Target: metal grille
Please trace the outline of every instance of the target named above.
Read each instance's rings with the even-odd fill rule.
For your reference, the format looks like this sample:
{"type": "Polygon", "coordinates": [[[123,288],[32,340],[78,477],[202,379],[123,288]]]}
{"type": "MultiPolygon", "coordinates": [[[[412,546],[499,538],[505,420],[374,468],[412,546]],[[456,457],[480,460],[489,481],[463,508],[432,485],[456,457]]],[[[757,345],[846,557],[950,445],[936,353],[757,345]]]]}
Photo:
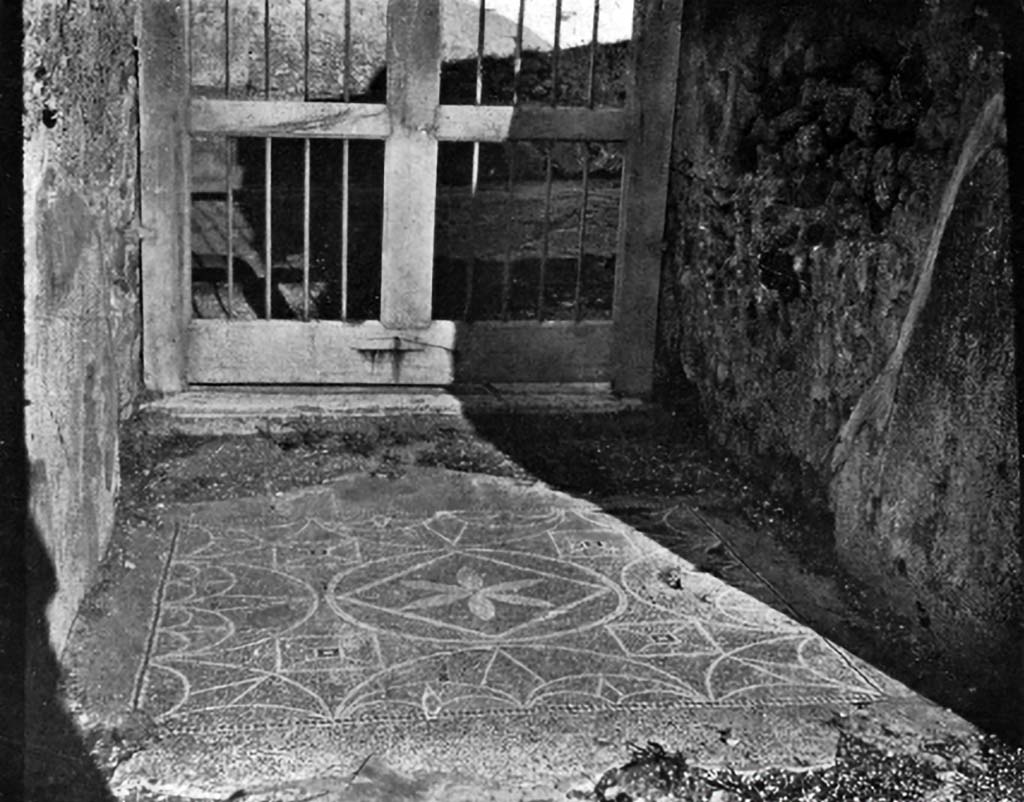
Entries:
{"type": "MultiPolygon", "coordinates": [[[[199,318],[298,318],[369,319],[379,316],[380,251],[383,143],[371,141],[214,137],[193,137],[191,230],[193,315],[199,318]]],[[[385,102],[383,86],[373,84],[373,64],[383,60],[385,16],[368,12],[366,5],[353,16],[353,2],[241,0],[193,0],[189,11],[191,80],[193,96],[314,102],[320,100],[385,102]],[[353,37],[381,44],[356,65],[353,60],[353,37]]]]}
{"type": "Polygon", "coordinates": [[[589,319],[610,317],[621,184],[621,161],[618,150],[586,143],[532,141],[511,147],[486,143],[441,143],[440,162],[466,163],[478,153],[479,175],[456,176],[446,184],[444,171],[439,178],[434,271],[434,307],[437,317],[462,320],[589,319]],[[604,169],[596,170],[594,164],[606,160],[604,169]]]}
{"type": "MultiPolygon", "coordinates": [[[[190,249],[192,317],[210,319],[372,320],[380,316],[384,156],[384,140],[200,135],[192,136],[190,249]]],[[[621,188],[621,143],[556,138],[516,139],[508,142],[444,141],[439,144],[433,268],[433,318],[456,320],[577,320],[610,318],[621,188]]],[[[192,96],[242,100],[365,103],[386,103],[386,2],[321,0],[191,0],[188,43],[192,96]]],[[[441,105],[594,107],[623,105],[627,42],[601,43],[602,10],[599,0],[518,0],[480,0],[474,3],[442,2],[443,40],[440,100],[441,105]],[[531,26],[531,10],[539,8],[541,24],[531,26]]],[[[630,30],[620,27],[618,37],[628,40],[630,30]]]]}

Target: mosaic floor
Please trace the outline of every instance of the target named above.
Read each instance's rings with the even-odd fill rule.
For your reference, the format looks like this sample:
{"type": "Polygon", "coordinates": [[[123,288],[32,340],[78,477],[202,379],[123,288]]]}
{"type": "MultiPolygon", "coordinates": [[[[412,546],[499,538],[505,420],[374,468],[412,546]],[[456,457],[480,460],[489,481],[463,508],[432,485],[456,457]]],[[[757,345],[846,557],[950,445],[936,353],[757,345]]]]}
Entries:
{"type": "MultiPolygon", "coordinates": [[[[404,500],[381,494],[325,489],[229,515],[227,503],[176,512],[164,579],[159,590],[149,653],[139,677],[140,703],[172,731],[198,731],[508,713],[712,705],[766,705],[877,699],[879,689],[827,641],[741,590],[665,550],[615,518],[560,493],[508,483],[509,504],[502,504],[503,481],[438,472],[439,491],[404,500]]],[[[702,537],[697,519],[674,516],[696,541],[702,537]]]]}

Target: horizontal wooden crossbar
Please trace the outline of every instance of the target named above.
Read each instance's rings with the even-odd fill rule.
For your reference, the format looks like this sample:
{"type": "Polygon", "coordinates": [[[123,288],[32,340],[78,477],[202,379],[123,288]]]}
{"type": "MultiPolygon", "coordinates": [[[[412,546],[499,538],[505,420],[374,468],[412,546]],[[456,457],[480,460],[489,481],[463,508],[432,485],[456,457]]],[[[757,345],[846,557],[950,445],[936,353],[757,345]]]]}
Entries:
{"type": "Polygon", "coordinates": [[[452,380],[455,327],[451,322],[435,321],[426,328],[405,330],[387,329],[378,322],[349,323],[336,321],[305,322],[285,320],[246,321],[191,320],[188,331],[189,380],[195,383],[398,384],[446,384],[452,380]]]}
{"type": "Polygon", "coordinates": [[[306,103],[301,101],[227,100],[195,98],[191,100],[189,129],[192,134],[216,134],[243,137],[351,138],[384,139],[390,134],[391,128],[387,106],[380,104],[329,102],[306,103]]]}
{"type": "MultiPolygon", "coordinates": [[[[391,128],[387,107],[381,104],[250,100],[232,100],[193,98],[190,104],[190,134],[214,134],[244,137],[350,138],[385,139],[391,134],[391,128]]],[[[625,109],[613,108],[594,109],[574,107],[440,105],[435,114],[434,133],[438,140],[495,142],[521,140],[625,141],[628,135],[628,117],[625,109]]]]}
{"type": "Polygon", "coordinates": [[[436,119],[438,139],[495,142],[515,140],[625,141],[628,133],[626,110],[615,108],[592,109],[576,107],[510,106],[479,106],[441,105],[438,110],[436,119]]]}
{"type": "Polygon", "coordinates": [[[470,323],[456,322],[455,357],[455,379],[462,382],[602,382],[612,378],[609,371],[612,330],[612,322],[603,320],[577,321],[482,321],[470,323]]]}
{"type": "Polygon", "coordinates": [[[423,329],[389,329],[374,321],[351,323],[333,321],[307,322],[284,320],[260,321],[192,320],[188,329],[189,381],[199,384],[273,383],[322,384],[448,384],[455,381],[535,382],[606,381],[611,377],[608,370],[612,330],[612,321],[484,321],[469,323],[436,320],[423,329]]]}

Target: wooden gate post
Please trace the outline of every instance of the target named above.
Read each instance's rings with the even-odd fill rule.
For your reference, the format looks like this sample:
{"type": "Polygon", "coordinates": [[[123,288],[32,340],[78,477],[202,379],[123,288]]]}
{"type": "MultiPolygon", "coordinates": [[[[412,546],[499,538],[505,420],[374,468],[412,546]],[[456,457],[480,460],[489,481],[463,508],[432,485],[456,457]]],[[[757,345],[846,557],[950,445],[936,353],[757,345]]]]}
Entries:
{"type": "Polygon", "coordinates": [[[613,303],[614,333],[612,349],[613,390],[629,396],[648,396],[652,390],[662,259],[665,247],[664,235],[681,32],[683,0],[635,0],[633,60],[630,76],[630,104],[631,130],[626,150],[617,265],[613,303]]]}
{"type": "Polygon", "coordinates": [[[420,328],[428,326],[431,320],[434,228],[434,209],[436,198],[437,137],[435,116],[440,93],[441,35],[440,0],[389,0],[387,28],[387,102],[392,130],[385,147],[384,204],[381,293],[381,323],[388,328],[420,328]]]}
{"type": "Polygon", "coordinates": [[[144,383],[147,389],[167,393],[183,390],[185,382],[185,357],[189,283],[186,268],[187,247],[188,163],[187,107],[189,91],[186,24],[187,4],[174,0],[149,0],[140,3],[139,62],[141,227],[141,262],[144,383]]]}

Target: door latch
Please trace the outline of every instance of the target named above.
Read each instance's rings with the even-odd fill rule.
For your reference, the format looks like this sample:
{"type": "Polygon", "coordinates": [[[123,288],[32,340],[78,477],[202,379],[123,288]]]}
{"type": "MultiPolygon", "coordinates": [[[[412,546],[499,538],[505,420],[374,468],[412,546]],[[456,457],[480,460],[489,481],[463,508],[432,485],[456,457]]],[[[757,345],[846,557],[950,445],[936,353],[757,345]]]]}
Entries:
{"type": "Polygon", "coordinates": [[[406,352],[424,351],[426,346],[422,343],[415,341],[408,341],[398,336],[394,336],[389,338],[378,338],[385,341],[378,345],[370,345],[366,344],[353,346],[354,350],[367,355],[377,355],[383,353],[387,353],[402,354],[406,352]]]}

